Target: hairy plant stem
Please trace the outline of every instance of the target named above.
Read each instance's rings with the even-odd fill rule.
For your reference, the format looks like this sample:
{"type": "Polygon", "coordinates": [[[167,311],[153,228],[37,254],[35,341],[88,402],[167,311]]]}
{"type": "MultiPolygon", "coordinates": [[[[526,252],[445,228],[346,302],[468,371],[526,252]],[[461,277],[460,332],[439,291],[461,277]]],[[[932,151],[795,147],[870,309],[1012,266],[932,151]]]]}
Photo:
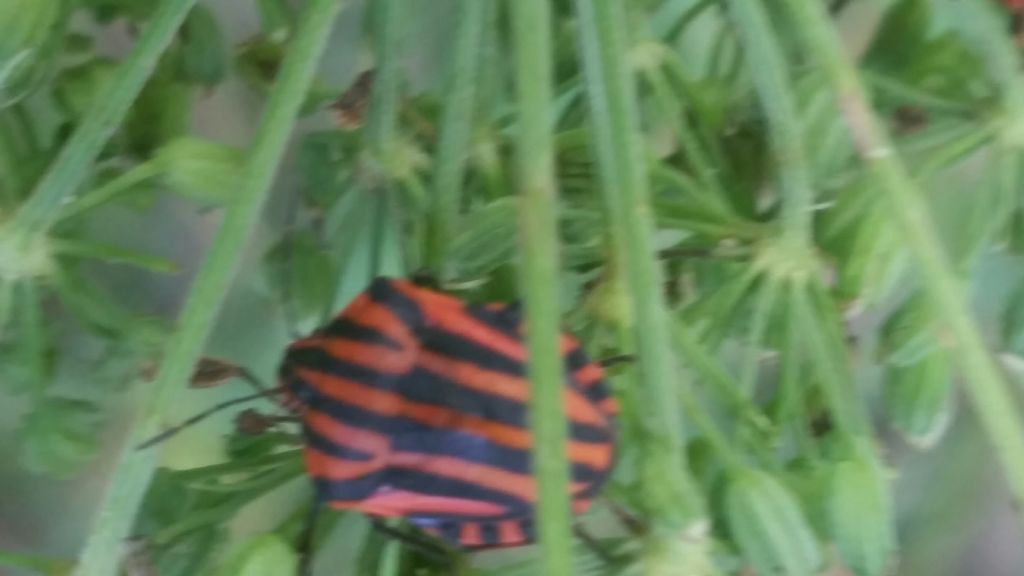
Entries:
{"type": "Polygon", "coordinates": [[[797,250],[806,250],[811,244],[813,190],[794,96],[790,88],[789,72],[778,41],[762,4],[745,0],[728,0],[737,30],[745,47],[744,53],[748,59],[748,67],[769,125],[769,135],[773,144],[775,164],[778,168],[782,199],[782,213],[783,235],[786,241],[797,250]]]}
{"type": "Polygon", "coordinates": [[[380,0],[370,5],[372,21],[374,25],[376,68],[365,135],[365,142],[376,162],[384,164],[386,170],[390,175],[392,158],[397,136],[402,74],[401,60],[403,52],[404,24],[404,12],[399,0],[380,0]]]}
{"type": "Polygon", "coordinates": [[[551,6],[544,0],[517,0],[510,4],[516,67],[516,89],[520,113],[518,125],[517,154],[521,203],[519,219],[522,256],[522,279],[526,303],[526,336],[529,353],[528,372],[531,383],[531,427],[534,436],[533,461],[539,484],[538,526],[542,549],[542,574],[572,574],[572,538],[569,499],[569,469],[567,451],[567,428],[563,398],[563,365],[560,353],[559,322],[559,273],[557,219],[557,195],[554,166],[555,148],[551,122],[553,106],[553,56],[551,6]]]}
{"type": "Polygon", "coordinates": [[[121,549],[157,464],[158,449],[139,451],[134,448],[138,442],[155,434],[164,424],[163,412],[175,403],[174,398],[186,382],[201,352],[240,261],[240,256],[256,224],[293,126],[327,42],[334,19],[342,4],[342,0],[311,0],[306,5],[278,77],[271,92],[248,159],[238,195],[226,209],[223,222],[189,295],[165,354],[157,379],[149,388],[148,401],[118,464],[76,571],[76,576],[109,576],[116,572],[121,549]]]}
{"type": "Polygon", "coordinates": [[[476,106],[477,89],[483,57],[484,31],[489,12],[494,9],[492,0],[461,1],[449,81],[445,93],[431,201],[433,205],[428,223],[425,266],[443,273],[439,269],[449,242],[449,237],[456,225],[462,191],[464,169],[469,153],[469,144],[476,106]]]}
{"type": "Polygon", "coordinates": [[[120,66],[118,71],[101,97],[94,98],[81,123],[64,146],[31,195],[15,214],[13,221],[17,233],[29,241],[46,233],[58,217],[62,205],[85,179],[94,161],[122,121],[155,68],[161,55],[173,39],[176,32],[197,0],[164,0],[158,7],[130,55],[120,66]]]}
{"type": "Polygon", "coordinates": [[[1024,427],[1009,385],[974,322],[966,289],[943,248],[923,194],[896,153],[889,135],[872,111],[869,100],[854,65],[844,52],[830,18],[822,5],[815,0],[785,0],[795,18],[796,28],[803,34],[808,52],[817,56],[833,87],[857,149],[878,186],[885,190],[894,224],[906,242],[921,274],[921,286],[929,296],[955,343],[955,350],[965,374],[964,384],[984,427],[1005,467],[1011,489],[1019,502],[1024,502],[1024,427]]]}
{"type": "MultiPolygon", "coordinates": [[[[785,259],[773,259],[784,268],[802,260],[811,258],[814,192],[795,97],[792,90],[789,72],[777,34],[761,3],[742,0],[729,0],[731,11],[739,34],[744,44],[750,72],[768,121],[782,195],[782,229],[785,259]]],[[[818,381],[838,427],[849,432],[865,432],[869,427],[865,412],[859,409],[862,402],[851,381],[849,367],[834,352],[841,343],[825,337],[825,328],[834,322],[823,307],[807,307],[803,319],[808,342],[817,352],[814,356],[820,374],[818,381]]],[[[756,354],[763,325],[757,326],[766,316],[777,285],[771,280],[762,293],[755,318],[752,345],[756,354]]],[[[781,276],[790,289],[802,293],[804,268],[798,265],[795,269],[796,277],[781,276]]],[[[747,380],[752,384],[757,362],[756,356],[751,359],[747,380]]],[[[811,292],[819,285],[816,278],[810,280],[811,292]]]]}
{"type": "Polygon", "coordinates": [[[653,226],[646,157],[641,136],[634,78],[626,62],[629,46],[625,37],[626,8],[621,0],[576,0],[586,89],[589,99],[595,151],[617,261],[623,265],[634,325],[639,375],[638,397],[643,416],[640,473],[643,494],[640,498],[647,514],[659,529],[676,534],[703,514],[703,504],[687,469],[683,451],[682,424],[678,395],[688,393],[688,387],[681,387],[671,345],[672,331],[662,289],[662,276],[653,242],[653,226]]]}

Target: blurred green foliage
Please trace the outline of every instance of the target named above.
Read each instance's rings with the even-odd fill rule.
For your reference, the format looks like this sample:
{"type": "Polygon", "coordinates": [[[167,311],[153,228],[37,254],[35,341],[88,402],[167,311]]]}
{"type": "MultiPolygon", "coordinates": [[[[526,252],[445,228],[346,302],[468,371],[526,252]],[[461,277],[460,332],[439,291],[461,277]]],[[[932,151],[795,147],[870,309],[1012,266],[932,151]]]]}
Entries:
{"type": "MultiPolygon", "coordinates": [[[[784,87],[795,103],[795,127],[812,193],[808,245],[793,249],[778,134],[744,35],[726,1],[646,0],[628,3],[629,64],[634,72],[658,253],[681,375],[675,402],[685,414],[686,460],[706,513],[692,517],[685,531],[657,538],[658,512],[643,507],[652,480],[640,455],[651,407],[638,402],[633,367],[614,369],[613,385],[624,406],[619,464],[606,496],[637,516],[638,532],[613,514],[590,514],[608,561],[583,548],[575,551],[579,573],[668,574],[813,574],[841,566],[860,576],[888,574],[898,563],[899,502],[893,503],[889,450],[904,445],[943,450],[942,437],[957,419],[951,343],[876,182],[858,157],[835,95],[794,32],[792,16],[772,2],[763,3],[783,60],[784,87]]],[[[247,152],[188,134],[197,99],[235,77],[262,95],[276,80],[297,16],[289,1],[260,0],[260,28],[233,47],[209,7],[193,8],[124,121],[39,242],[26,243],[7,225],[117,71],[119,59],[99,49],[97,39],[113,26],[135,33],[153,17],[153,2],[126,0],[7,0],[0,4],[0,395],[26,401],[17,436],[22,466],[33,473],[69,477],[96,456],[106,417],[119,390],[144,382],[166,341],[169,323],[128,307],[97,280],[108,264],[133,266],[159,275],[178,272],[173,261],[95,236],[111,208],[143,213],[161,194],[175,194],[208,211],[232,203],[247,152]],[[62,369],[89,374],[75,389],[53,385],[62,369]],[[69,339],[92,343],[86,359],[66,351],[69,339]]],[[[407,272],[429,265],[439,274],[442,288],[470,301],[513,300],[520,295],[514,145],[517,127],[509,24],[498,2],[489,2],[481,36],[466,46],[451,42],[452,69],[425,89],[414,88],[405,68],[397,66],[397,131],[392,139],[371,120],[387,97],[376,84],[324,76],[308,94],[291,165],[290,217],[263,256],[264,284],[294,328],[311,329],[378,274],[407,272]],[[447,88],[460,72],[477,80],[462,110],[446,109],[447,88]],[[468,122],[467,138],[442,154],[441,138],[468,122]],[[456,183],[451,206],[432,187],[442,173],[456,183]]],[[[924,191],[949,258],[964,282],[978,284],[979,260],[996,252],[1017,259],[1024,244],[1018,147],[1007,133],[1017,120],[1004,105],[1001,82],[945,2],[897,0],[882,14],[858,63],[878,115],[895,139],[896,152],[924,191]]],[[[263,536],[232,543],[229,525],[240,511],[302,477],[298,432],[285,423],[255,436],[239,429],[227,439],[223,463],[191,470],[159,470],[134,526],[140,552],[129,557],[163,575],[290,573],[305,502],[263,536]]],[[[601,168],[580,54],[581,25],[571,2],[551,2],[556,14],[555,139],[559,213],[564,318],[595,357],[634,352],[624,262],[618,262],[600,187],[601,168]]],[[[321,524],[320,549],[346,538],[359,543],[346,561],[370,574],[518,574],[533,565],[519,558],[494,563],[436,559],[331,517],[321,524]]],[[[1024,351],[1024,282],[1017,282],[1000,311],[991,351],[1016,362],[1024,351]]],[[[405,56],[428,34],[449,34],[406,22],[392,49],[405,56]]],[[[381,57],[379,23],[369,16],[351,47],[381,57]]],[[[834,3],[837,26],[862,1],[834,3]]],[[[42,563],[40,572],[66,573],[67,565],[42,563]]]]}

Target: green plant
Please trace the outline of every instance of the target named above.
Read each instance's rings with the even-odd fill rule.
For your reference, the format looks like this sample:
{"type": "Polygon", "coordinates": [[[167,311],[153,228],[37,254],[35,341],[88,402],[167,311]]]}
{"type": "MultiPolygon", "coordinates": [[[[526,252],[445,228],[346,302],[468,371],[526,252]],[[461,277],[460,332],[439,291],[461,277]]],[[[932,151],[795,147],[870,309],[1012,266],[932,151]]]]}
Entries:
{"type": "MultiPolygon", "coordinates": [[[[18,440],[23,464],[33,472],[69,476],[93,458],[110,398],[130,384],[148,392],[75,573],[87,576],[116,573],[123,537],[138,536],[142,560],[165,574],[243,574],[296,562],[288,544],[300,530],[308,486],[258,538],[233,543],[226,525],[253,504],[304,484],[293,429],[230,434],[223,463],[186,470],[158,469],[157,452],[131,448],[166,425],[210,337],[300,115],[308,119],[296,137],[291,219],[276,231],[262,261],[266,292],[281,304],[278,315],[308,330],[378,276],[430,267],[446,289],[472,301],[526,299],[540,504],[541,565],[546,573],[707,574],[813,574],[840,565],[859,575],[882,575],[896,562],[898,509],[893,502],[889,425],[917,447],[934,449],[953,420],[954,375],[959,376],[1017,498],[1024,498],[1024,437],[1019,406],[999,358],[1019,357],[1023,293],[1011,274],[992,281],[981,272],[990,257],[1019,258],[1024,217],[1017,192],[1024,83],[1004,10],[988,3],[898,0],[884,12],[861,59],[842,50],[837,14],[855,3],[806,0],[450,1],[454,22],[431,26],[426,10],[393,0],[371,2],[348,49],[370,55],[373,73],[339,100],[342,81],[315,74],[336,15],[357,17],[341,0],[260,1],[261,30],[229,52],[215,13],[191,0],[31,2],[0,19],[0,361],[4,394],[27,399],[18,440]],[[609,378],[622,405],[618,467],[602,501],[583,523],[604,529],[593,549],[573,545],[569,512],[560,497],[567,483],[556,335],[560,316],[594,356],[635,353],[636,364],[617,368],[609,378]],[[125,306],[104,287],[98,261],[173,275],[176,263],[96,233],[120,209],[140,222],[163,190],[223,218],[174,328],[125,306]],[[198,138],[187,130],[193,98],[235,77],[267,99],[252,144],[240,149],[198,138]],[[91,31],[74,27],[84,13],[100,23],[129,22],[139,30],[125,59],[100,54],[91,31]],[[450,28],[454,31],[429,82],[414,83],[409,55],[450,28]],[[999,339],[969,301],[968,287],[1008,294],[997,307],[999,339]],[[85,361],[97,377],[72,392],[54,382],[85,361]],[[67,351],[67,338],[93,343],[100,352],[84,360],[67,351]],[[615,516],[614,507],[628,509],[638,527],[615,516]],[[318,114],[332,103],[340,124],[318,114]],[[142,378],[156,360],[155,380],[142,378]]],[[[380,537],[354,516],[332,515],[320,525],[320,552],[342,549],[347,567],[366,574],[536,574],[537,560],[528,552],[502,563],[463,558],[454,568],[380,537]]],[[[0,554],[0,562],[54,574],[68,572],[68,561],[0,554]]]]}

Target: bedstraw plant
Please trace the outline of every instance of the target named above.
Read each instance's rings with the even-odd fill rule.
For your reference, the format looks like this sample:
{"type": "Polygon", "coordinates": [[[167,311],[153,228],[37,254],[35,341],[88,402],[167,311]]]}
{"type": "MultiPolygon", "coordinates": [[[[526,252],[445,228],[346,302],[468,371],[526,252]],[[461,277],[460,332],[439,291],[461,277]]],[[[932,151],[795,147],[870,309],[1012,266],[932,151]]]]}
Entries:
{"type": "MultiPolygon", "coordinates": [[[[20,406],[14,449],[25,473],[71,478],[100,453],[118,454],[82,550],[61,558],[15,549],[0,552],[0,563],[42,574],[288,574],[300,560],[294,547],[309,500],[295,429],[246,410],[227,438],[207,426],[167,442],[203,441],[224,449],[219,463],[182,469],[137,444],[178,421],[190,387],[237,387],[242,365],[269,383],[288,330],[308,332],[378,276],[432,270],[442,289],[474,302],[525,299],[535,466],[539,484],[538,547],[442,560],[373,532],[358,514],[331,513],[319,522],[314,554],[321,573],[406,574],[883,575],[915,563],[914,510],[899,501],[907,450],[954,451],[946,436],[977,421],[988,443],[976,449],[999,465],[1014,500],[1024,499],[1024,429],[1015,385],[1024,352],[1024,207],[1019,190],[1024,127],[1024,84],[1016,3],[984,0],[437,0],[428,4],[396,0],[261,0],[241,5],[256,14],[257,27],[234,39],[223,19],[231,2],[100,0],[6,0],[0,4],[0,393],[20,406]],[[616,472],[593,511],[576,520],[567,507],[566,432],[557,333],[571,328],[594,358],[630,354],[635,360],[609,369],[621,408],[616,472]],[[171,204],[214,227],[195,271],[118,231],[125,221],[143,231],[171,204]],[[262,354],[212,361],[209,341],[234,300],[269,305],[274,342],[262,354]],[[194,131],[194,115],[229,86],[254,103],[251,140],[236,147],[194,131]],[[148,285],[186,286],[180,313],[162,314],[155,295],[122,293],[106,277],[125,268],[148,285]],[[231,522],[274,501],[258,535],[238,535],[231,522]],[[125,415],[118,397],[127,390],[133,406],[122,435],[100,434],[125,415]],[[238,272],[253,277],[260,276],[259,288],[232,285],[238,272]]],[[[951,531],[972,502],[950,504],[944,526],[951,531]]]]}

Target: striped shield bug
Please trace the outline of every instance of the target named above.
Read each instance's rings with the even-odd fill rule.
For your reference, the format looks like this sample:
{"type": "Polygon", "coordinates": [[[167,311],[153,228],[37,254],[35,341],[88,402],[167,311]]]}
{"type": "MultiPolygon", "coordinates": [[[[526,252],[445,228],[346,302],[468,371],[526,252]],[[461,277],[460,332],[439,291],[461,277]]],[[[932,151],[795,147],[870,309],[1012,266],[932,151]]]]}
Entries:
{"type": "MultiPolygon", "coordinates": [[[[376,517],[402,517],[424,530],[465,548],[526,544],[533,539],[532,513],[538,494],[530,463],[531,436],[526,417],[529,384],[525,378],[526,351],[522,339],[522,322],[518,307],[502,305],[475,306],[403,280],[380,278],[328,324],[288,347],[278,375],[288,403],[300,412],[305,436],[304,458],[320,500],[333,508],[357,510],[376,517]]],[[[588,360],[573,336],[562,336],[566,372],[564,397],[571,434],[567,450],[572,472],[571,498],[575,512],[583,512],[608,476],[614,459],[616,402],[609,394],[600,365],[588,360]]]]}
{"type": "MultiPolygon", "coordinates": [[[[246,399],[275,394],[302,425],[304,466],[315,487],[316,505],[361,512],[375,519],[400,518],[458,548],[478,549],[529,544],[534,538],[533,517],[538,495],[531,464],[531,433],[528,421],[529,383],[526,378],[527,351],[523,339],[523,318],[515,304],[472,304],[404,279],[378,278],[328,323],[289,345],[278,370],[278,386],[246,399]]],[[[610,474],[615,458],[617,405],[608,388],[601,364],[589,359],[574,336],[563,334],[560,342],[565,372],[563,397],[569,430],[566,452],[571,469],[570,502],[575,513],[585,512],[610,474]]],[[[153,440],[162,440],[181,428],[176,426],[153,440]]],[[[311,514],[305,541],[314,522],[311,514]]]]}

